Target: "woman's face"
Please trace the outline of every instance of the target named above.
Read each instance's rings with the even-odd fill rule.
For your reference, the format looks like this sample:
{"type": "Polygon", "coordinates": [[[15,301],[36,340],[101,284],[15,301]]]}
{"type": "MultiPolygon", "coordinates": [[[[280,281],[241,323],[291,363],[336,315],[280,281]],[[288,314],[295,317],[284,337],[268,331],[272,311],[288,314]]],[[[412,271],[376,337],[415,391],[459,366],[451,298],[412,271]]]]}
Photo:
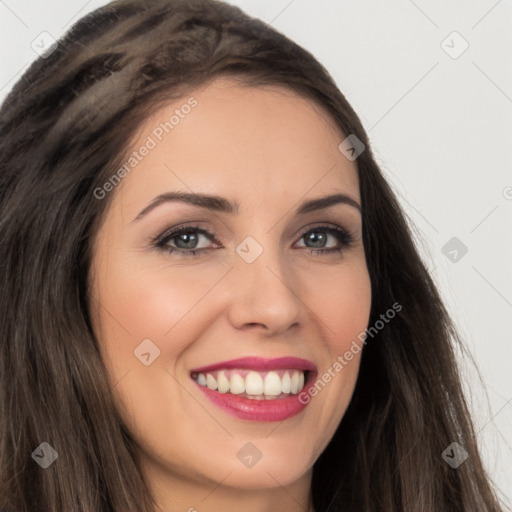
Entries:
{"type": "Polygon", "coordinates": [[[217,483],[241,490],[287,486],[311,476],[311,468],[333,435],[349,403],[356,382],[360,357],[352,344],[369,323],[371,291],[362,238],[362,220],[359,208],[348,202],[333,202],[328,207],[299,209],[309,201],[338,193],[361,205],[356,164],[345,157],[337,147],[345,137],[324,111],[310,101],[280,88],[245,88],[226,79],[220,79],[159,111],[141,127],[120,184],[103,188],[115,196],[95,241],[92,264],[93,318],[121,415],[138,444],[144,468],[163,486],[178,478],[181,486],[203,484],[212,490],[217,483]],[[205,207],[175,200],[153,202],[159,195],[178,193],[223,197],[205,207]],[[306,389],[331,371],[308,402],[299,392],[305,374],[306,389]],[[340,368],[335,362],[351,349],[354,357],[340,368]],[[172,229],[187,226],[183,233],[167,236],[172,229]],[[347,231],[353,239],[337,234],[336,228],[347,231]]]}

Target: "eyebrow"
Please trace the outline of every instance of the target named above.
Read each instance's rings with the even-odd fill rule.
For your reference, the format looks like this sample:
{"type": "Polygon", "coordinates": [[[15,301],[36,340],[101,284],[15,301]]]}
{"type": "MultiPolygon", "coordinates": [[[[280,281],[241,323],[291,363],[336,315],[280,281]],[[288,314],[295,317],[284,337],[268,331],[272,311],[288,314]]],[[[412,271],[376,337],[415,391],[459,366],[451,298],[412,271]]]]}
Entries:
{"type": "MultiPolygon", "coordinates": [[[[190,204],[199,207],[230,214],[239,214],[239,202],[232,202],[223,197],[198,193],[168,192],[158,196],[135,217],[132,222],[138,221],[146,215],[152,210],[165,203],[172,202],[180,202],[190,204]]],[[[303,202],[295,211],[295,215],[302,215],[317,210],[323,209],[338,204],[345,204],[355,208],[361,213],[361,207],[358,202],[348,195],[342,193],[332,194],[303,202]]]]}

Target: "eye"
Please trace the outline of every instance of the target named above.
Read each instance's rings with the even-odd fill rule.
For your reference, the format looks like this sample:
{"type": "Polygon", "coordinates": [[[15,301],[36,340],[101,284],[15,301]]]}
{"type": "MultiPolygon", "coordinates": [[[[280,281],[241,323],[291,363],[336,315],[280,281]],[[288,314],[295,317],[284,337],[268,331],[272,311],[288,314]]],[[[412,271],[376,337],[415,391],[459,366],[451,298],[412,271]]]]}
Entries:
{"type": "MultiPolygon", "coordinates": [[[[200,239],[203,237],[218,244],[215,234],[207,230],[194,225],[182,226],[169,232],[166,232],[154,241],[153,246],[169,254],[176,253],[186,256],[196,256],[200,253],[212,249],[212,247],[208,247],[208,243],[203,247],[199,246],[200,239]]],[[[318,255],[326,253],[339,253],[351,245],[354,241],[353,236],[346,230],[338,226],[330,226],[320,225],[312,228],[302,234],[300,240],[304,239],[306,244],[313,244],[310,246],[307,245],[301,246],[309,248],[309,253],[318,255]],[[330,247],[325,247],[330,237],[335,241],[335,245],[330,247]]]]}
{"type": "Polygon", "coordinates": [[[186,255],[190,255],[194,256],[198,253],[210,249],[209,247],[198,247],[198,243],[201,237],[202,236],[210,240],[215,239],[215,234],[205,229],[193,225],[191,226],[183,226],[170,232],[166,233],[155,242],[154,246],[169,253],[176,252],[186,255]],[[168,245],[170,241],[174,241],[175,246],[168,245]]]}
{"type": "Polygon", "coordinates": [[[308,252],[311,254],[339,253],[351,245],[354,241],[353,236],[345,229],[338,226],[330,226],[320,225],[308,230],[302,235],[300,239],[304,239],[308,243],[313,244],[308,252]],[[326,244],[329,236],[335,239],[338,243],[338,245],[333,247],[327,247],[323,244],[326,244]]]}

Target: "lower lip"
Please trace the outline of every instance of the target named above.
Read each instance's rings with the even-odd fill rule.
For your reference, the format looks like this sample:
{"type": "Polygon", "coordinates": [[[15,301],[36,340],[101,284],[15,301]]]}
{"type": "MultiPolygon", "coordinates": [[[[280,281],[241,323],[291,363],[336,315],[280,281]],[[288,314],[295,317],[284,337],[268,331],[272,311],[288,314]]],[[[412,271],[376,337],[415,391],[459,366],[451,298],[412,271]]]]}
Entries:
{"type": "Polygon", "coordinates": [[[227,412],[239,418],[254,421],[269,422],[286,420],[298,414],[304,410],[309,402],[304,404],[299,401],[299,395],[308,391],[305,386],[299,394],[286,397],[268,400],[250,399],[229,393],[221,393],[200,385],[196,383],[203,393],[216,405],[227,412]]]}

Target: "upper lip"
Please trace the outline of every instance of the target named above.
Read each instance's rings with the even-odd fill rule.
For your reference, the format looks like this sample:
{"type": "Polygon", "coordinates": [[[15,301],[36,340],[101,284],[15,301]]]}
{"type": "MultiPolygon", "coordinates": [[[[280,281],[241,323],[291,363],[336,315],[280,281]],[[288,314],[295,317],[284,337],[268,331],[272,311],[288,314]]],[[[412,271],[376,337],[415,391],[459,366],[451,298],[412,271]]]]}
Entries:
{"type": "Polygon", "coordinates": [[[259,371],[283,369],[292,369],[316,371],[316,365],[310,361],[305,359],[294,357],[265,358],[257,357],[244,357],[216,363],[191,370],[194,373],[203,373],[209,371],[224,369],[247,369],[259,371]]]}

